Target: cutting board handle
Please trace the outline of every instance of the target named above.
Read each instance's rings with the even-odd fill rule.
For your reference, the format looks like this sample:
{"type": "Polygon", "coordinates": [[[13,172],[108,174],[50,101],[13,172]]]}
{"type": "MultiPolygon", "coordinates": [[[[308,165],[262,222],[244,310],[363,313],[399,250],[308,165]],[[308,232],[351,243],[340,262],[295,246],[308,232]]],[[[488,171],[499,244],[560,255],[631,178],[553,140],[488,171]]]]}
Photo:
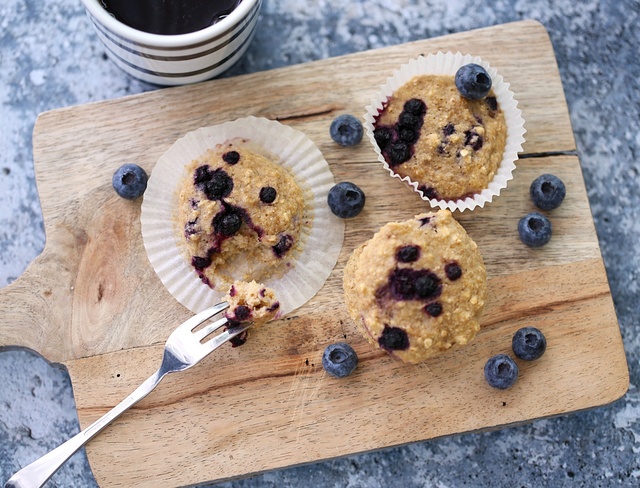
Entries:
{"type": "Polygon", "coordinates": [[[152,286],[159,282],[148,263],[141,239],[139,218],[141,199],[134,201],[123,200],[114,193],[107,178],[100,178],[90,190],[95,198],[85,198],[81,209],[71,203],[75,195],[58,193],[57,198],[65,200],[64,205],[51,205],[54,195],[45,190],[41,195],[46,237],[45,249],[15,282],[0,290],[0,347],[20,346],[32,349],[51,361],[62,362],[71,358],[84,357],[108,343],[112,344],[128,331],[123,315],[132,297],[143,281],[152,286]]]}

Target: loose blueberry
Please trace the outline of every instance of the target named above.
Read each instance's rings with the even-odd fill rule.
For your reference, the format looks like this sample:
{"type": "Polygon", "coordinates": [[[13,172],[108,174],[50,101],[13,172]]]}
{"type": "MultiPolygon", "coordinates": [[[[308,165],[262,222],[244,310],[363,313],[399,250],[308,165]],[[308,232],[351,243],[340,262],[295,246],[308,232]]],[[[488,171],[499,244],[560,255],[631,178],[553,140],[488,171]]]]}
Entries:
{"type": "Polygon", "coordinates": [[[491,387],[499,389],[508,389],[514,384],[517,379],[519,370],[517,365],[512,358],[505,354],[499,354],[490,358],[486,363],[484,367],[484,375],[487,382],[491,387]]]}
{"type": "Polygon", "coordinates": [[[350,182],[341,182],[332,187],[328,194],[327,201],[331,211],[337,216],[341,218],[352,218],[358,215],[364,207],[366,198],[364,192],[356,185],[350,182]]]}
{"type": "Polygon", "coordinates": [[[399,262],[408,263],[416,261],[420,257],[421,247],[414,245],[407,245],[399,248],[396,254],[396,258],[399,262]]]}
{"type": "Polygon", "coordinates": [[[139,166],[135,164],[129,163],[123,165],[117,169],[112,178],[112,183],[113,187],[119,196],[126,199],[132,200],[142,196],[146,189],[148,178],[146,172],[139,166]]]}
{"type": "Polygon", "coordinates": [[[340,342],[332,344],[326,347],[322,357],[322,363],[323,367],[328,374],[337,378],[342,378],[348,376],[356,369],[358,362],[358,356],[354,349],[348,344],[340,342]]]}
{"type": "Polygon", "coordinates": [[[531,247],[541,247],[548,243],[552,235],[552,225],[549,219],[545,216],[537,212],[532,212],[523,217],[518,224],[518,231],[522,242],[531,247]]]}
{"type": "Polygon", "coordinates": [[[525,327],[518,330],[514,335],[512,341],[512,348],[515,355],[522,360],[531,361],[540,358],[545,352],[547,343],[544,335],[539,329],[532,327],[525,327]]]}
{"type": "Polygon", "coordinates": [[[277,191],[272,187],[268,186],[266,187],[262,187],[259,194],[259,197],[262,202],[265,203],[269,204],[274,202],[277,196],[277,191]]]}
{"type": "Polygon", "coordinates": [[[534,180],[530,187],[530,195],[532,200],[535,205],[543,210],[552,210],[558,207],[562,202],[566,194],[566,189],[564,183],[557,176],[550,174],[543,174],[534,180]]]}
{"type": "Polygon", "coordinates": [[[405,350],[409,348],[409,339],[407,333],[401,328],[386,325],[378,341],[380,347],[388,351],[401,350],[405,350]]]}
{"type": "Polygon", "coordinates": [[[474,63],[470,63],[459,68],[455,76],[455,85],[462,96],[467,99],[476,100],[484,98],[490,91],[492,84],[491,78],[484,68],[474,63]]]}
{"type": "Polygon", "coordinates": [[[339,144],[343,146],[354,146],[361,142],[363,135],[363,127],[360,121],[352,115],[348,114],[343,114],[336,117],[332,122],[330,128],[330,134],[332,139],[339,144]]]}

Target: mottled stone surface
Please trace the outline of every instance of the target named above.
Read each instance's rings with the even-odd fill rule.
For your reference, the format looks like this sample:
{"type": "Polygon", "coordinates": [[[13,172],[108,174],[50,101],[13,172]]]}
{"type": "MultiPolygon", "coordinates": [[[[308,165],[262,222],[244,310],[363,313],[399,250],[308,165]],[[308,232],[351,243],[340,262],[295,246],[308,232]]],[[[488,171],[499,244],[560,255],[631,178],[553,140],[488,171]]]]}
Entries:
{"type": "MultiPolygon", "coordinates": [[[[558,59],[589,196],[626,349],[631,375],[630,392],[622,399],[606,407],[491,433],[464,435],[270,473],[245,480],[219,484],[223,488],[302,486],[343,487],[397,487],[640,486],[640,349],[638,288],[640,227],[640,60],[640,2],[636,0],[609,2],[594,0],[491,0],[476,2],[469,0],[388,0],[337,2],[302,0],[265,0],[257,35],[244,58],[224,76],[231,76],[527,18],[539,19],[548,29],[558,59]]],[[[12,282],[42,249],[45,241],[33,172],[31,134],[37,114],[46,110],[158,89],[127,77],[107,60],[78,0],[4,0],[0,7],[0,287],[12,282]]],[[[78,429],[68,375],[25,350],[0,352],[0,484],[5,482],[12,472],[66,439],[78,429]]],[[[78,454],[52,480],[48,486],[73,487],[95,486],[83,454],[78,454]]]]}

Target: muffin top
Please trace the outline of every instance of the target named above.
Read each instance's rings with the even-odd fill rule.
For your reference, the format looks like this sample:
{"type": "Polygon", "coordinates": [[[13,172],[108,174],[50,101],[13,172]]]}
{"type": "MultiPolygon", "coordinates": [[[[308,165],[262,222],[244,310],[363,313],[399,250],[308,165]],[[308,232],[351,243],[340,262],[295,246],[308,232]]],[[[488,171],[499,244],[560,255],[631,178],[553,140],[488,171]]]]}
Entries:
{"type": "Polygon", "coordinates": [[[407,176],[414,182],[427,198],[450,200],[462,199],[480,192],[487,187],[493,178],[502,160],[507,134],[504,115],[492,90],[484,99],[470,100],[462,97],[455,85],[454,76],[440,75],[418,75],[397,89],[387,101],[374,123],[374,137],[390,169],[401,177],[407,176]]]}
{"type": "Polygon", "coordinates": [[[486,270],[480,253],[475,243],[447,209],[436,212],[421,214],[410,220],[386,224],[367,242],[354,251],[344,271],[344,293],[348,311],[360,330],[368,341],[407,362],[417,363],[446,351],[454,345],[464,345],[474,338],[480,328],[479,319],[484,307],[486,295],[486,270]]]}
{"type": "Polygon", "coordinates": [[[286,169],[268,158],[245,147],[242,142],[234,140],[218,145],[190,163],[186,168],[186,175],[179,188],[179,201],[178,224],[183,234],[183,240],[190,263],[203,281],[212,287],[221,282],[229,284],[237,279],[248,280],[260,280],[285,267],[288,260],[298,247],[305,204],[302,190],[293,177],[286,169]]]}

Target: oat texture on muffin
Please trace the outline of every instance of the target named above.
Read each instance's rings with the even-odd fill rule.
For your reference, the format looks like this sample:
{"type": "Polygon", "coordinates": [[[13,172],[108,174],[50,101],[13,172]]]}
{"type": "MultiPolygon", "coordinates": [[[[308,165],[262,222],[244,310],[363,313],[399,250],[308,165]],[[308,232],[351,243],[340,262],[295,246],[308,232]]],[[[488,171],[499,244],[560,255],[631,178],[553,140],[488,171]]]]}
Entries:
{"type": "Polygon", "coordinates": [[[229,304],[229,308],[225,314],[226,318],[232,323],[254,322],[254,325],[261,325],[277,317],[280,308],[280,304],[276,297],[275,291],[266,286],[255,281],[248,282],[240,281],[236,281],[231,286],[224,300],[229,304]]]}
{"type": "Polygon", "coordinates": [[[237,270],[245,268],[250,269],[250,275],[240,278],[259,280],[285,269],[287,262],[298,248],[305,203],[302,190],[288,171],[280,165],[244,146],[241,141],[230,141],[218,145],[187,165],[185,177],[179,189],[179,228],[188,254],[187,258],[204,283],[213,287],[221,280],[230,283],[237,277],[237,270]]]}
{"type": "Polygon", "coordinates": [[[480,329],[480,318],[486,301],[486,271],[482,257],[476,244],[447,209],[434,213],[423,213],[407,221],[387,223],[369,240],[354,251],[344,269],[344,296],[348,311],[365,338],[372,344],[409,363],[418,363],[445,352],[454,346],[463,346],[473,340],[480,329]]]}
{"type": "Polygon", "coordinates": [[[453,75],[422,74],[414,77],[397,89],[388,99],[374,121],[374,138],[391,171],[402,177],[407,177],[418,184],[418,188],[428,199],[449,200],[465,199],[487,188],[494,177],[502,161],[507,135],[505,117],[492,89],[485,98],[474,100],[463,97],[456,87],[453,75]]]}
{"type": "MultiPolygon", "coordinates": [[[[274,290],[262,284],[255,281],[248,282],[244,281],[237,281],[232,284],[224,298],[224,300],[230,305],[225,314],[229,327],[235,327],[245,323],[251,322],[254,327],[259,326],[279,316],[280,308],[280,302],[278,301],[274,290]]],[[[234,348],[246,344],[249,334],[249,328],[241,333],[232,338],[230,342],[234,348]]]]}

